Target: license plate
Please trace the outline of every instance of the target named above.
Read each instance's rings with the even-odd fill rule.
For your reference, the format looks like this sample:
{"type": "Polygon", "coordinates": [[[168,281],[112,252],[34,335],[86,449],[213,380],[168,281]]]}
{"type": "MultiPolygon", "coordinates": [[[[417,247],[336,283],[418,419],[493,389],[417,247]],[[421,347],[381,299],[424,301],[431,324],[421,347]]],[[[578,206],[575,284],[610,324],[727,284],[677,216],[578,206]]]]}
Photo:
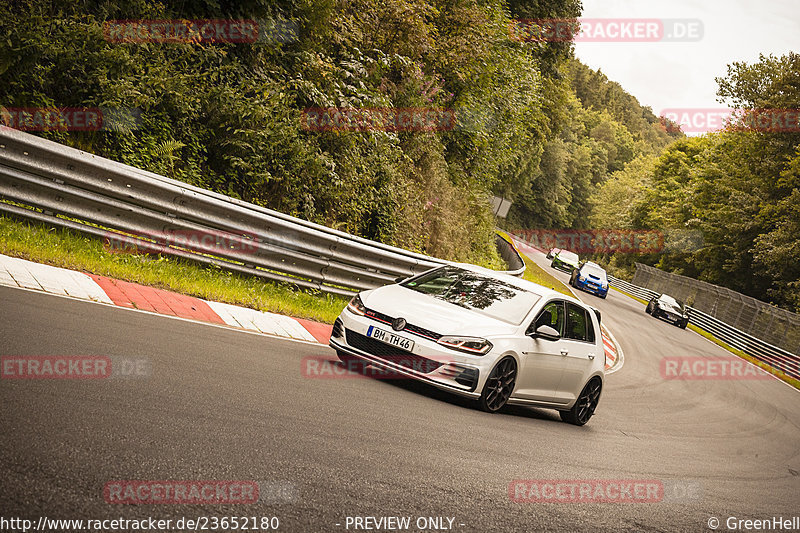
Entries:
{"type": "Polygon", "coordinates": [[[367,332],[367,336],[390,345],[396,346],[410,352],[414,346],[414,341],[405,338],[372,326],[370,326],[367,332]]]}

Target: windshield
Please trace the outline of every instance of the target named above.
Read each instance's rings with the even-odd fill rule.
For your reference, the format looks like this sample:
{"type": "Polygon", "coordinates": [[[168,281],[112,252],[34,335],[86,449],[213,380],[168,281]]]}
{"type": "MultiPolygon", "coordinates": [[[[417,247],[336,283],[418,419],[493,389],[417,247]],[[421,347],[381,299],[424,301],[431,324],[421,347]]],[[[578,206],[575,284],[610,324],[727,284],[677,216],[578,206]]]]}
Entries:
{"type": "Polygon", "coordinates": [[[674,309],[682,312],[684,307],[683,303],[676,300],[672,297],[667,295],[663,295],[659,298],[662,303],[674,309]]]}
{"type": "Polygon", "coordinates": [[[579,258],[578,255],[573,252],[569,251],[562,250],[558,254],[559,259],[575,262],[578,262],[579,258]]]}
{"type": "Polygon", "coordinates": [[[456,267],[444,267],[400,284],[408,288],[440,299],[452,304],[460,306],[512,324],[520,324],[541,296],[506,282],[456,267]]]}
{"type": "Polygon", "coordinates": [[[595,277],[603,281],[607,280],[606,279],[606,272],[602,268],[595,266],[587,265],[582,269],[582,273],[586,276],[590,275],[595,277]]]}

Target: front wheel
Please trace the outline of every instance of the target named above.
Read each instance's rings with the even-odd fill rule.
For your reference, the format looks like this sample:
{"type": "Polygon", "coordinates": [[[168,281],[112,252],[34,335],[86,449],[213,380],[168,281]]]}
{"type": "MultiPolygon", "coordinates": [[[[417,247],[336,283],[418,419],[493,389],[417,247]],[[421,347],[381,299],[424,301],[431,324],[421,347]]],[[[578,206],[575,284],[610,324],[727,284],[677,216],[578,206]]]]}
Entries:
{"type": "Polygon", "coordinates": [[[501,409],[505,405],[512,393],[515,385],[517,373],[517,363],[513,357],[506,357],[497,364],[488,377],[478,402],[479,407],[486,412],[495,412],[501,409]]]}
{"type": "Polygon", "coordinates": [[[689,321],[683,320],[679,322],[678,325],[681,329],[686,329],[688,322],[689,321]]]}
{"type": "Polygon", "coordinates": [[[598,404],[602,386],[600,380],[595,378],[586,385],[570,411],[559,411],[562,421],[579,426],[585,425],[593,415],[598,404]]]}

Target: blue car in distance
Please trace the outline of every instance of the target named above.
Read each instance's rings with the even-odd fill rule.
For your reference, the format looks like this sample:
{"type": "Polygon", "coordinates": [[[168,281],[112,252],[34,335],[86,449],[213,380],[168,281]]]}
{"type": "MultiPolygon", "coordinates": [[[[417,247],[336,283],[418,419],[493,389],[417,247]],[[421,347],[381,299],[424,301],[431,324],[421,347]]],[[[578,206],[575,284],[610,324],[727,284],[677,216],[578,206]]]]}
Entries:
{"type": "Polygon", "coordinates": [[[606,298],[609,289],[609,285],[606,271],[601,267],[595,263],[586,261],[573,271],[570,280],[570,285],[577,289],[592,293],[602,298],[606,298]]]}

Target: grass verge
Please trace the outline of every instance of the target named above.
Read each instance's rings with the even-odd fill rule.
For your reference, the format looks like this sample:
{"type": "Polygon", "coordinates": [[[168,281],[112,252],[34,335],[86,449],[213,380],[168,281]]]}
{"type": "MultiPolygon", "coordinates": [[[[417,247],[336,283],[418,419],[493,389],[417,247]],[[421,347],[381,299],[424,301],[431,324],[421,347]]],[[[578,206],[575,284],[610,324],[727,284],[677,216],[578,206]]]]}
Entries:
{"type": "Polygon", "coordinates": [[[291,285],[265,281],[232,273],[219,268],[199,265],[167,256],[108,252],[101,241],[70,230],[56,228],[0,216],[0,254],[141,284],[215,301],[276,313],[328,323],[332,323],[347,303],[347,298],[330,294],[299,289],[291,285]]]}
{"type": "Polygon", "coordinates": [[[523,254],[520,254],[522,257],[526,265],[526,269],[522,277],[527,280],[552,289],[568,296],[572,296],[572,294],[564,283],[557,279],[523,254]]]}
{"type": "Polygon", "coordinates": [[[497,229],[496,233],[511,244],[523,260],[526,266],[525,271],[522,278],[527,280],[552,289],[568,296],[574,296],[565,284],[543,269],[524,254],[518,250],[511,237],[507,232],[497,229]]]}
{"type": "MultiPolygon", "coordinates": [[[[737,356],[750,362],[767,372],[790,384],[796,388],[800,389],[800,381],[769,365],[747,354],[741,350],[731,346],[714,336],[710,333],[690,323],[687,328],[691,330],[737,356]]],[[[646,306],[648,302],[625,291],[612,287],[615,290],[640,302],[646,306]]]]}

